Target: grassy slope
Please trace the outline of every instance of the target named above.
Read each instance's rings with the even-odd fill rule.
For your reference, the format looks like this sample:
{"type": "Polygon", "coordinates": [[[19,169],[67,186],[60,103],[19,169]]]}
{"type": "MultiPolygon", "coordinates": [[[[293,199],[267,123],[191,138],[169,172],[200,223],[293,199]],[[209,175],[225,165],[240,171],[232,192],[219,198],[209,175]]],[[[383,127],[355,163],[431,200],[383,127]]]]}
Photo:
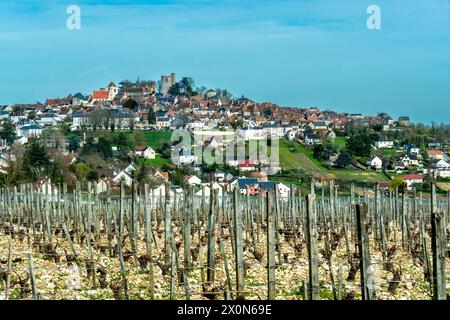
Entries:
{"type": "Polygon", "coordinates": [[[160,154],[156,154],[156,158],[154,159],[138,159],[138,164],[140,164],[142,162],[146,164],[157,168],[162,168],[165,164],[170,165],[171,163],[171,161],[162,157],[160,154]]]}
{"type": "Polygon", "coordinates": [[[345,149],[346,147],[346,139],[343,137],[337,136],[334,143],[341,149],[345,149]]]}
{"type": "Polygon", "coordinates": [[[164,143],[170,143],[172,132],[170,131],[159,131],[151,132],[153,131],[149,131],[144,133],[145,137],[146,137],[147,143],[151,148],[156,149],[160,148],[164,143]]]}
{"type": "Polygon", "coordinates": [[[313,157],[313,150],[308,149],[296,142],[292,142],[284,139],[280,141],[280,160],[284,169],[301,169],[314,174],[324,174],[333,175],[338,181],[347,182],[357,182],[374,183],[378,181],[383,181],[388,179],[383,173],[369,170],[365,171],[362,171],[350,169],[328,169],[318,160],[313,157]]]}

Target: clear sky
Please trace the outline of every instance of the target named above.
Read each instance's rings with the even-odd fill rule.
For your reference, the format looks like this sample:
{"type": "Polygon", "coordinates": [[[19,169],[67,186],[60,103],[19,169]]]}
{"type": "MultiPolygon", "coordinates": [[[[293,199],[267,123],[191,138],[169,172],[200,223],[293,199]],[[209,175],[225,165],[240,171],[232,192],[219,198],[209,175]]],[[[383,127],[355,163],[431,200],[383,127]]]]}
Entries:
{"type": "Polygon", "coordinates": [[[0,5],[0,104],[33,102],[77,92],[88,93],[107,84],[111,80],[157,79],[163,74],[174,72],[179,76],[192,76],[200,86],[227,88],[236,96],[244,95],[257,101],[271,101],[286,106],[316,106],[335,110],[373,114],[383,110],[395,116],[410,115],[414,121],[429,122],[450,122],[450,0],[444,0],[295,0],[227,0],[223,1],[195,0],[114,0],[1,0],[0,5]],[[366,28],[367,6],[375,4],[381,8],[382,29],[370,31],[366,28]],[[66,28],[67,8],[71,3],[81,7],[81,30],[71,31],[66,28]]]}

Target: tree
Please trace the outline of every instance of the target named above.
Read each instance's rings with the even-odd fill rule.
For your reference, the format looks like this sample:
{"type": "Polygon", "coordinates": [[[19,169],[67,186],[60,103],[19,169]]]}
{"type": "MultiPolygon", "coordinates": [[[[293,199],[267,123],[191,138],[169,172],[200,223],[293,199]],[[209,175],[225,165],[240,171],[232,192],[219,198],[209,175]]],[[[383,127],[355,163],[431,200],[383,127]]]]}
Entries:
{"type": "Polygon", "coordinates": [[[33,111],[29,113],[27,117],[28,120],[34,120],[36,117],[36,112],[33,111]]]}
{"type": "Polygon", "coordinates": [[[322,155],[325,150],[325,149],[323,145],[318,145],[314,146],[313,154],[314,158],[321,160],[322,159],[322,155]]]}
{"type": "Polygon", "coordinates": [[[126,135],[122,132],[120,132],[117,138],[114,142],[123,153],[127,153],[127,152],[129,148],[128,140],[126,135]]]}
{"type": "Polygon", "coordinates": [[[15,141],[16,137],[16,132],[15,128],[13,124],[9,122],[8,122],[4,124],[3,129],[4,130],[0,131],[0,138],[3,139],[10,145],[15,141]]]}
{"type": "Polygon", "coordinates": [[[123,108],[132,110],[136,110],[138,108],[139,104],[135,100],[130,98],[131,99],[129,99],[123,104],[123,108]]]}
{"type": "Polygon", "coordinates": [[[75,135],[70,135],[68,139],[69,141],[69,147],[68,145],[69,152],[75,152],[79,151],[79,137],[75,135]]]}
{"type": "Polygon", "coordinates": [[[183,93],[183,89],[181,84],[178,82],[177,82],[169,88],[168,93],[169,95],[173,96],[177,96],[182,94],[183,93]]]}
{"type": "Polygon", "coordinates": [[[271,117],[273,115],[272,108],[268,107],[263,111],[264,116],[267,117],[271,117]]]}
{"type": "Polygon", "coordinates": [[[106,159],[108,159],[112,158],[112,149],[111,142],[107,139],[103,137],[100,137],[98,143],[96,147],[98,153],[101,155],[106,159]]]}
{"type": "Polygon", "coordinates": [[[352,162],[352,158],[350,154],[346,151],[342,151],[339,155],[336,161],[336,165],[339,167],[344,168],[348,167],[352,162]]]}
{"type": "Polygon", "coordinates": [[[189,97],[197,94],[198,93],[193,90],[195,83],[192,77],[183,77],[180,82],[178,82],[173,85],[169,88],[168,93],[173,96],[184,95],[188,96],[189,97]]]}
{"type": "Polygon", "coordinates": [[[194,88],[195,83],[192,77],[183,77],[180,82],[181,85],[183,89],[185,95],[190,96],[194,95],[195,93],[193,88],[194,88]]]}
{"type": "Polygon", "coordinates": [[[50,158],[46,147],[42,144],[35,140],[28,145],[24,155],[23,167],[23,171],[28,179],[30,179],[33,181],[44,178],[48,174],[50,163],[50,158]]]}
{"type": "Polygon", "coordinates": [[[125,80],[119,83],[119,84],[121,88],[129,88],[133,86],[132,82],[128,81],[129,80],[125,80]]]}
{"type": "Polygon", "coordinates": [[[97,150],[96,151],[96,146],[94,143],[94,138],[92,137],[88,137],[86,140],[86,141],[81,150],[81,155],[87,155],[95,153],[97,150]]]}
{"type": "Polygon", "coordinates": [[[152,108],[149,108],[148,113],[148,123],[151,124],[156,124],[156,117],[155,113],[152,108]]]}
{"type": "Polygon", "coordinates": [[[402,177],[398,176],[389,182],[388,186],[388,190],[392,192],[394,190],[398,188],[399,188],[400,191],[402,191],[406,188],[406,184],[402,177]]]}
{"type": "Polygon", "coordinates": [[[208,89],[204,86],[199,86],[201,87],[197,87],[196,90],[198,92],[202,94],[205,94],[206,93],[208,89]]]}
{"type": "Polygon", "coordinates": [[[83,181],[86,179],[89,173],[92,169],[84,163],[80,162],[81,163],[77,163],[74,167],[74,171],[76,176],[78,180],[83,181]]]}
{"type": "Polygon", "coordinates": [[[377,134],[366,129],[357,129],[351,133],[349,138],[346,143],[347,149],[352,155],[364,157],[370,157],[372,150],[372,146],[378,137],[377,134]]]}
{"type": "Polygon", "coordinates": [[[230,92],[226,89],[224,89],[221,94],[222,97],[227,99],[231,99],[233,96],[231,92],[230,92]]]}
{"type": "Polygon", "coordinates": [[[132,132],[134,132],[135,126],[135,120],[136,119],[132,118],[129,120],[129,125],[131,133],[132,132]]]}

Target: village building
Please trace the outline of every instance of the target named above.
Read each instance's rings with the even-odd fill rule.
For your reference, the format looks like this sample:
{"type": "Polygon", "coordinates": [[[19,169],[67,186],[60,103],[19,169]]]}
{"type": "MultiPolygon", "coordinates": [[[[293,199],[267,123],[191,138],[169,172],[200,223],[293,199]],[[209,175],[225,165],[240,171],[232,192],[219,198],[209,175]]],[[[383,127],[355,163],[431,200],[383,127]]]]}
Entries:
{"type": "Polygon", "coordinates": [[[423,176],[418,174],[409,174],[407,175],[401,176],[401,177],[406,184],[408,190],[411,190],[413,186],[419,184],[423,184],[423,176]]]}
{"type": "Polygon", "coordinates": [[[431,150],[427,150],[427,155],[430,160],[440,160],[444,159],[444,152],[442,150],[434,149],[429,149],[431,150]]]}
{"type": "Polygon", "coordinates": [[[200,178],[194,175],[193,175],[186,177],[186,183],[189,185],[201,185],[202,181],[200,178]]]}
{"type": "Polygon", "coordinates": [[[154,159],[156,158],[156,154],[155,150],[150,147],[146,146],[136,146],[134,149],[134,155],[137,157],[141,157],[145,159],[154,159]]]}
{"type": "Polygon", "coordinates": [[[390,149],[394,147],[394,141],[390,140],[379,140],[375,142],[375,147],[378,149],[390,149]]]}
{"type": "Polygon", "coordinates": [[[370,167],[376,169],[381,169],[383,166],[383,162],[381,158],[377,156],[375,156],[368,159],[366,164],[370,167]]]}

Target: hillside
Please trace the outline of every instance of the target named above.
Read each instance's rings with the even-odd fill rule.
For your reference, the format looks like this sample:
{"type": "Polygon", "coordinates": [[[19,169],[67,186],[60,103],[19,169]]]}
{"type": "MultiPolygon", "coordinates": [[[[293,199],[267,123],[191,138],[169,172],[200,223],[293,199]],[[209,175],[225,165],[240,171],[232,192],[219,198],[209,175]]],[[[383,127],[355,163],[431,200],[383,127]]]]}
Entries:
{"type": "Polygon", "coordinates": [[[330,169],[322,164],[321,162],[313,157],[313,151],[304,147],[300,143],[283,139],[280,142],[280,159],[283,170],[293,170],[300,169],[311,175],[319,178],[332,179],[345,183],[349,183],[353,182],[360,183],[367,183],[372,184],[381,181],[385,181],[389,179],[381,172],[370,170],[340,169],[330,169]]]}

